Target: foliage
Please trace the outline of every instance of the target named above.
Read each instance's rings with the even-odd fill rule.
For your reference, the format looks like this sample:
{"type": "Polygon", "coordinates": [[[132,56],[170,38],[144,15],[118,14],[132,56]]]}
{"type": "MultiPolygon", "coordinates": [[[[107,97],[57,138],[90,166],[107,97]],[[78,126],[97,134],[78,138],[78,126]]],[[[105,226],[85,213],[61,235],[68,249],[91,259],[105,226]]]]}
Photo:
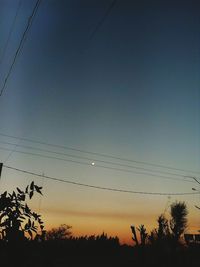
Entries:
{"type": "Polygon", "coordinates": [[[162,213],[158,218],[157,220],[158,224],[158,228],[157,233],[158,239],[161,240],[165,239],[166,237],[170,235],[169,226],[168,221],[162,213]]]}
{"type": "Polygon", "coordinates": [[[83,236],[77,237],[70,237],[69,241],[73,241],[78,244],[85,244],[93,246],[91,247],[98,246],[103,246],[104,248],[108,246],[119,246],[119,239],[116,235],[115,237],[109,236],[105,233],[104,232],[100,235],[83,236]]]}
{"type": "Polygon", "coordinates": [[[150,243],[150,244],[156,244],[163,247],[164,246],[169,245],[169,242],[171,242],[171,235],[169,227],[169,223],[168,221],[162,213],[158,218],[157,220],[158,226],[159,227],[153,230],[152,230],[148,238],[150,243]]]}
{"type": "Polygon", "coordinates": [[[72,227],[65,224],[60,225],[58,228],[53,228],[50,230],[46,232],[46,240],[64,240],[70,237],[71,236],[71,232],[70,230],[72,227]]]}
{"type": "MultiPolygon", "coordinates": [[[[168,221],[163,214],[160,215],[157,220],[158,226],[157,228],[151,231],[149,235],[144,227],[144,225],[140,225],[137,229],[139,231],[140,237],[140,245],[144,245],[143,246],[147,243],[147,238],[150,244],[155,244],[163,246],[170,246],[170,244],[177,244],[181,236],[184,232],[187,226],[187,219],[188,211],[185,203],[183,202],[174,202],[173,204],[172,202],[170,213],[171,217],[168,221]]],[[[136,233],[136,230],[134,226],[131,226],[132,233],[133,235],[132,239],[136,243],[136,247],[139,243],[136,233]]]]}
{"type": "Polygon", "coordinates": [[[45,235],[44,226],[42,221],[41,216],[34,212],[30,209],[26,202],[27,198],[32,199],[35,192],[42,194],[41,189],[43,188],[36,185],[32,182],[29,187],[29,184],[24,191],[18,188],[10,194],[6,191],[0,195],[0,231],[1,239],[9,242],[26,240],[27,233],[30,239],[33,239],[33,234],[35,233],[37,237],[41,237],[41,238],[45,235]],[[41,235],[38,234],[38,226],[40,229],[41,235]]]}
{"type": "Polygon", "coordinates": [[[136,244],[137,247],[139,244],[138,239],[136,234],[136,230],[134,224],[133,226],[132,224],[131,229],[133,235],[132,239],[136,244]]]}
{"type": "Polygon", "coordinates": [[[173,237],[178,241],[180,237],[184,232],[187,226],[187,219],[188,211],[185,202],[176,202],[171,205],[170,215],[171,214],[170,226],[172,233],[173,237]]]}
{"type": "Polygon", "coordinates": [[[137,228],[140,234],[141,245],[144,246],[146,242],[147,236],[148,238],[148,233],[146,231],[146,227],[145,229],[144,225],[141,225],[137,228]]]}
{"type": "MultiPolygon", "coordinates": [[[[146,231],[146,227],[145,229],[144,225],[140,225],[137,229],[139,231],[140,237],[140,245],[143,246],[146,244],[147,236],[148,238],[148,233],[146,231]]],[[[133,235],[132,240],[136,242],[136,245],[139,245],[139,243],[136,233],[135,226],[131,226],[131,230],[133,235]]]]}

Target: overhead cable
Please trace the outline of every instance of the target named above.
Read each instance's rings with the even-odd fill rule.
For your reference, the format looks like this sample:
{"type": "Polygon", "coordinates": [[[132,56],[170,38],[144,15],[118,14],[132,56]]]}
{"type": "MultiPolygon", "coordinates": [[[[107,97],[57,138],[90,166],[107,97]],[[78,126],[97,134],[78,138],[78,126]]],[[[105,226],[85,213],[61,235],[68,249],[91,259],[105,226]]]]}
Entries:
{"type": "Polygon", "coordinates": [[[4,48],[3,46],[2,54],[0,60],[0,64],[1,64],[6,53],[6,52],[10,39],[15,26],[16,21],[18,16],[19,11],[21,6],[22,0],[19,0],[18,3],[17,9],[12,23],[10,30],[8,34],[8,38],[7,39],[4,48]]]}
{"type": "Polygon", "coordinates": [[[91,168],[97,168],[95,167],[106,169],[123,172],[129,173],[140,174],[140,175],[142,174],[147,176],[158,177],[163,179],[176,180],[180,182],[190,182],[194,183],[193,178],[192,181],[190,176],[190,180],[186,179],[187,178],[187,177],[184,177],[185,179],[182,179],[178,178],[160,175],[148,172],[137,172],[133,170],[131,170],[107,166],[98,164],[94,164],[94,165],[90,163],[76,160],[60,158],[61,157],[56,157],[52,156],[44,155],[37,153],[27,152],[18,150],[14,150],[6,148],[0,147],[0,150],[11,151],[11,150],[13,151],[12,153],[16,152],[17,153],[28,155],[45,158],[58,160],[61,161],[69,162],[82,165],[91,166],[93,167],[91,168]]]}
{"type": "Polygon", "coordinates": [[[3,134],[5,133],[0,133],[0,136],[2,136],[24,141],[28,142],[35,143],[42,145],[54,147],[64,149],[87,154],[94,155],[102,157],[114,159],[126,162],[130,162],[139,164],[146,165],[154,167],[161,168],[178,171],[189,173],[200,174],[200,172],[199,171],[195,171],[178,168],[167,166],[160,164],[152,163],[144,161],[133,160],[133,159],[121,157],[113,155],[102,153],[91,151],[80,149],[63,145],[60,145],[46,142],[42,141],[35,140],[27,138],[19,137],[13,135],[3,134]]]}
{"type": "Polygon", "coordinates": [[[96,26],[94,30],[92,32],[89,38],[90,40],[93,39],[93,38],[104,22],[108,16],[115,5],[117,1],[118,0],[113,0],[109,6],[106,12],[102,18],[96,26]]]}
{"type": "Polygon", "coordinates": [[[97,158],[90,158],[83,156],[76,155],[59,152],[46,149],[38,148],[31,146],[24,145],[20,144],[12,143],[8,142],[0,141],[0,143],[7,145],[14,146],[15,148],[11,151],[15,152],[16,147],[18,147],[33,150],[59,155],[68,157],[81,159],[90,161],[91,162],[98,162],[117,166],[129,168],[141,170],[149,172],[171,175],[180,177],[184,178],[188,178],[189,176],[184,175],[176,173],[168,172],[160,170],[156,170],[150,169],[144,167],[140,167],[136,166],[113,162],[112,161],[96,159],[97,158]]]}
{"type": "Polygon", "coordinates": [[[123,193],[127,193],[144,195],[148,195],[169,196],[193,195],[199,194],[199,192],[180,192],[176,193],[170,192],[167,193],[163,192],[154,192],[138,191],[128,190],[116,188],[99,186],[77,182],[69,180],[66,180],[54,177],[36,173],[9,166],[4,165],[4,168],[10,169],[16,171],[23,173],[28,174],[46,179],[52,180],[54,181],[66,183],[78,186],[85,187],[102,190],[117,192],[123,193]]]}
{"type": "Polygon", "coordinates": [[[2,87],[0,91],[0,95],[1,97],[6,87],[7,82],[11,74],[16,61],[19,54],[23,45],[24,45],[24,42],[26,39],[27,34],[30,29],[31,26],[36,13],[40,4],[42,0],[37,0],[36,4],[35,4],[31,14],[29,18],[28,19],[27,25],[24,31],[20,40],[20,42],[16,51],[11,65],[9,69],[5,79],[2,87]]]}

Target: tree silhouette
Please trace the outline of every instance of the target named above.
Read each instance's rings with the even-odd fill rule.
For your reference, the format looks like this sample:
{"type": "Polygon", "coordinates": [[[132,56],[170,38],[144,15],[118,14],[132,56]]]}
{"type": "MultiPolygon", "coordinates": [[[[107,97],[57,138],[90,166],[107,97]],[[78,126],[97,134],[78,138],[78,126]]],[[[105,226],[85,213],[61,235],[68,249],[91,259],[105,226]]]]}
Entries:
{"type": "Polygon", "coordinates": [[[176,203],[172,203],[170,213],[171,215],[170,226],[172,233],[172,234],[176,241],[177,241],[181,238],[180,237],[184,232],[187,226],[187,219],[188,211],[185,202],[174,202],[176,203]]]}
{"type": "Polygon", "coordinates": [[[139,244],[138,239],[136,233],[135,226],[133,225],[132,224],[131,229],[133,235],[132,239],[136,244],[137,247],[139,244]]]}
{"type": "Polygon", "coordinates": [[[159,240],[163,240],[164,239],[168,236],[170,235],[169,226],[168,221],[162,213],[158,218],[157,220],[158,224],[157,236],[159,240]]]}
{"type": "Polygon", "coordinates": [[[169,227],[169,223],[168,221],[162,213],[158,218],[157,220],[158,226],[159,227],[153,230],[152,230],[148,238],[151,244],[154,244],[161,247],[166,246],[168,246],[171,239],[171,235],[169,227]]]}
{"type": "Polygon", "coordinates": [[[52,229],[46,232],[46,240],[64,240],[70,237],[71,236],[71,232],[70,230],[72,227],[65,224],[64,224],[60,225],[60,226],[56,228],[52,228],[52,229]]]}
{"type": "MultiPolygon", "coordinates": [[[[145,229],[144,225],[140,225],[137,229],[139,231],[140,237],[140,245],[143,246],[146,244],[146,241],[148,237],[148,233],[146,231],[146,227],[145,229]]],[[[131,228],[131,229],[133,236],[132,238],[133,240],[136,244],[137,247],[139,245],[139,243],[136,232],[135,228],[136,227],[132,225],[131,228]]]]}
{"type": "Polygon", "coordinates": [[[146,231],[146,227],[145,229],[144,225],[141,225],[137,228],[140,234],[141,245],[144,246],[146,242],[147,236],[148,238],[148,233],[146,231]]]}
{"type": "Polygon", "coordinates": [[[12,242],[21,241],[27,240],[27,233],[30,239],[33,239],[33,234],[35,231],[36,236],[41,238],[45,235],[44,226],[42,221],[41,216],[34,212],[30,209],[26,202],[27,196],[30,200],[32,198],[35,192],[42,194],[41,189],[43,187],[39,187],[32,182],[29,187],[29,184],[24,191],[20,190],[19,188],[11,194],[6,191],[0,195],[0,234],[2,239],[8,242],[12,242]],[[38,225],[40,229],[40,234],[38,234],[38,225]]]}

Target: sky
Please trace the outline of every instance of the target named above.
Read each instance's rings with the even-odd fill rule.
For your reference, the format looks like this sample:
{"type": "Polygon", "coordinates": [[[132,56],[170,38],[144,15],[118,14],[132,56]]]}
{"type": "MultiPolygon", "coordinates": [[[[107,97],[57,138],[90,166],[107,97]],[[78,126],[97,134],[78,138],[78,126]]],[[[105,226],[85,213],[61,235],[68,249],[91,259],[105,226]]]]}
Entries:
{"type": "MultiPolygon", "coordinates": [[[[200,47],[200,2],[194,0],[180,1],[169,1],[91,0],[42,0],[0,100],[0,161],[9,166],[66,180],[106,187],[137,191],[170,193],[179,192],[193,192],[191,187],[200,188],[188,178],[189,182],[180,176],[164,175],[180,180],[168,179],[150,175],[132,167],[122,167],[120,164],[150,169],[152,172],[163,171],[200,178],[200,87],[200,47]],[[186,171],[177,171],[83,152],[33,143],[1,135],[10,135],[106,155],[181,169],[186,171]],[[66,159],[61,160],[9,151],[4,149],[16,150],[66,159]],[[68,153],[70,157],[39,151],[35,148],[46,149],[59,153],[68,153]],[[30,146],[34,148],[24,148],[19,145],[30,146]],[[90,159],[79,159],[74,157],[86,157],[90,159]],[[82,163],[66,161],[74,160],[82,163]]],[[[172,196],[138,195],[105,191],[56,182],[2,168],[1,191],[25,186],[34,179],[37,184],[43,186],[44,197],[36,197],[31,205],[43,215],[47,229],[65,223],[73,226],[72,231],[75,235],[100,234],[104,231],[111,235],[119,235],[121,242],[131,242],[130,225],[145,224],[148,230],[155,227],[158,215],[165,211],[168,217],[170,203],[176,200],[185,201],[189,209],[189,232],[199,229],[199,212],[194,206],[199,203],[199,195],[185,196],[172,196]]],[[[12,62],[29,17],[36,2],[32,0],[0,0],[0,83],[1,89],[12,62]]]]}

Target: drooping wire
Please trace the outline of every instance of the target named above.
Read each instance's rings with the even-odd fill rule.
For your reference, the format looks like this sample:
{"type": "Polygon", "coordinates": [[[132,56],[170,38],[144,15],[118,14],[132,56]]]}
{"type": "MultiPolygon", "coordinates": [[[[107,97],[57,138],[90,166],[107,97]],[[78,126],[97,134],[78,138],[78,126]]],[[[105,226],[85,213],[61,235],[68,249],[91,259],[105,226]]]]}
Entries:
{"type": "Polygon", "coordinates": [[[19,172],[23,173],[28,174],[39,177],[43,177],[43,178],[55,181],[60,182],[66,183],[78,186],[91,188],[96,189],[104,190],[109,191],[124,193],[138,194],[145,195],[157,195],[164,196],[169,195],[167,196],[184,195],[195,195],[200,193],[198,192],[186,192],[180,193],[182,192],[174,193],[155,192],[138,191],[128,190],[116,188],[99,186],[77,182],[75,182],[71,180],[66,180],[54,177],[36,173],[24,170],[10,166],[3,165],[5,166],[2,167],[9,169],[19,172]]]}

